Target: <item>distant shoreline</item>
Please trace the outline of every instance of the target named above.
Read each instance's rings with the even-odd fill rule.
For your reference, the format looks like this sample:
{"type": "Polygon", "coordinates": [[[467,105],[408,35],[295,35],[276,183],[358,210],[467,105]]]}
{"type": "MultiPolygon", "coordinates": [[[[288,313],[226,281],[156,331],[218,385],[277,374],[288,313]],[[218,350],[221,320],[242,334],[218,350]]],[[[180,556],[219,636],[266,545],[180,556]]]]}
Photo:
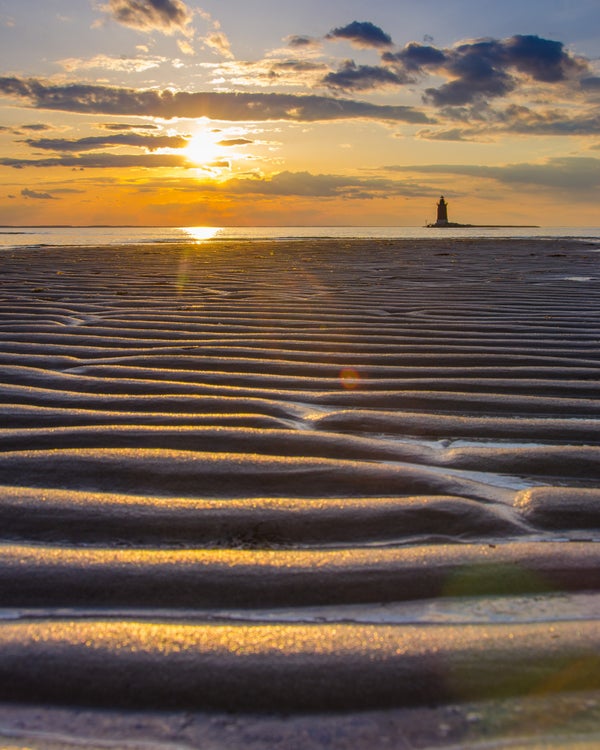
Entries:
{"type": "Polygon", "coordinates": [[[446,229],[459,228],[534,228],[541,228],[541,225],[479,225],[455,223],[439,224],[434,223],[432,224],[427,224],[426,228],[446,229]]]}
{"type": "MultiPolygon", "coordinates": [[[[24,224],[8,225],[0,224],[0,230],[7,229],[56,229],[105,228],[109,229],[128,228],[149,229],[153,228],[170,229],[176,229],[184,226],[179,224],[173,225],[144,225],[122,224],[118,225],[106,224],[86,224],[82,225],[64,224],[42,224],[28,225],[24,224]]],[[[343,225],[335,224],[333,225],[229,225],[223,228],[245,228],[249,229],[272,228],[281,228],[281,229],[298,227],[333,228],[394,228],[396,225],[343,225]]],[[[432,224],[424,225],[428,228],[542,228],[542,225],[482,225],[451,223],[444,225],[432,224]]],[[[397,225],[400,228],[408,229],[413,228],[418,228],[423,225],[397,225]]],[[[197,225],[201,227],[210,225],[197,225]]],[[[563,225],[557,225],[558,229],[563,225]]]]}

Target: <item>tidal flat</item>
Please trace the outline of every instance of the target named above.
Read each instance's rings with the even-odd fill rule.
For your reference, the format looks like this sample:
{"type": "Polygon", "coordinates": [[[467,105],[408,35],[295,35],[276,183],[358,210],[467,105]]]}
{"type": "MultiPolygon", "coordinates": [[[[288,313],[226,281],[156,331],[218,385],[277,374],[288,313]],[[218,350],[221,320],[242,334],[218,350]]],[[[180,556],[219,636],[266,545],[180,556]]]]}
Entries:
{"type": "Polygon", "coordinates": [[[432,235],[432,239],[228,241],[99,247],[21,248],[0,253],[0,737],[5,747],[262,748],[596,747],[600,741],[600,249],[594,241],[569,239],[457,239],[432,235]]]}

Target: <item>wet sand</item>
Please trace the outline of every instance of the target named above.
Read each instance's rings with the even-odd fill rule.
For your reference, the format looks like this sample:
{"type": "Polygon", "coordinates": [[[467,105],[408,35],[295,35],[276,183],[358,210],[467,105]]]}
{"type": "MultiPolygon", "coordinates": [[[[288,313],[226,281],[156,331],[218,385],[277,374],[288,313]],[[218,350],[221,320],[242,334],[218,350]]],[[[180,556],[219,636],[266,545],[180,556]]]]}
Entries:
{"type": "Polygon", "coordinates": [[[600,347],[599,247],[586,240],[454,240],[448,237],[413,241],[324,240],[231,242],[116,248],[47,248],[4,252],[0,261],[0,736],[42,747],[85,746],[110,742],[133,747],[372,747],[376,736],[395,747],[490,746],[595,746],[600,698],[600,347]],[[540,717],[549,712],[558,719],[549,727],[540,717]]]}

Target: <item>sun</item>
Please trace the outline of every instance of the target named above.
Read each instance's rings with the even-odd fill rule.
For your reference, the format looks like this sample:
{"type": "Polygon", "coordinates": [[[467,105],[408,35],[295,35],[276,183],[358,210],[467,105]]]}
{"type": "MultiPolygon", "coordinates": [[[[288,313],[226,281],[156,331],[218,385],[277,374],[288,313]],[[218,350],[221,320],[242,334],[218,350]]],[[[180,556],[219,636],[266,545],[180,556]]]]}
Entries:
{"type": "Polygon", "coordinates": [[[216,134],[204,131],[192,136],[184,150],[185,153],[192,162],[200,166],[205,165],[209,165],[217,159],[219,155],[219,147],[217,143],[216,134]]]}

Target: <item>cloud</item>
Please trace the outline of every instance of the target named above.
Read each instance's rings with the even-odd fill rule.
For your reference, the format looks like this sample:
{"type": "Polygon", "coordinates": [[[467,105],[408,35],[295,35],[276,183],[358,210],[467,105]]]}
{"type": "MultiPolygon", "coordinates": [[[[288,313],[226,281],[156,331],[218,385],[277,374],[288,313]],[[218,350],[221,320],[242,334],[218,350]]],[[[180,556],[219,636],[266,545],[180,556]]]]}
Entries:
{"type": "Polygon", "coordinates": [[[92,136],[79,139],[60,139],[52,138],[30,139],[26,140],[27,144],[34,148],[57,151],[82,152],[114,146],[131,146],[144,148],[151,152],[161,148],[183,148],[188,145],[189,140],[181,136],[157,136],[132,133],[122,133],[122,134],[103,136],[92,136]]]}
{"type": "Polygon", "coordinates": [[[445,141],[468,141],[477,140],[482,130],[481,128],[450,128],[446,129],[433,130],[429,129],[422,130],[417,133],[418,137],[424,140],[445,141]]]}
{"type": "MultiPolygon", "coordinates": [[[[542,38],[534,35],[517,35],[504,39],[488,38],[463,42],[451,48],[438,48],[430,44],[411,42],[401,49],[391,49],[391,38],[372,24],[355,22],[328,33],[327,38],[348,38],[361,47],[381,46],[381,65],[358,64],[352,60],[346,60],[335,70],[329,70],[314,82],[338,91],[371,91],[414,83],[433,75],[444,78],[445,82],[425,89],[424,102],[438,108],[461,107],[477,104],[485,104],[488,100],[505,98],[524,85],[537,84],[539,88],[570,83],[579,91],[594,91],[600,88],[600,79],[590,74],[590,66],[588,61],[569,52],[561,42],[542,38]]],[[[300,75],[299,82],[310,86],[308,78],[300,75]]],[[[293,83],[293,69],[289,67],[291,77],[284,82],[293,83]]],[[[276,74],[274,68],[269,68],[268,75],[274,78],[276,74]]],[[[298,43],[300,48],[304,40],[299,36],[298,43]]]]}
{"type": "Polygon", "coordinates": [[[226,58],[233,59],[234,56],[231,50],[231,46],[229,40],[223,32],[215,30],[211,32],[202,39],[203,43],[212,50],[226,58]]]}
{"type": "Polygon", "coordinates": [[[298,95],[273,93],[181,92],[131,89],[87,84],[49,85],[36,79],[23,79],[15,77],[0,77],[0,94],[29,101],[35,108],[93,114],[157,117],[168,119],[206,117],[214,120],[233,121],[270,121],[277,120],[305,122],[357,119],[418,123],[432,122],[424,113],[410,106],[380,105],[358,100],[309,95],[298,95]]]}
{"type": "Polygon", "coordinates": [[[247,145],[253,143],[253,141],[245,138],[240,137],[240,138],[225,139],[217,142],[216,145],[230,147],[230,146],[247,145]]]}
{"type": "Polygon", "coordinates": [[[159,126],[152,124],[142,123],[138,124],[124,123],[102,123],[97,126],[106,130],[115,131],[127,131],[139,129],[152,130],[157,130],[159,126]]]}
{"type": "Polygon", "coordinates": [[[284,171],[267,178],[256,174],[234,177],[217,183],[213,182],[202,183],[184,177],[149,180],[140,185],[139,190],[145,192],[170,190],[197,195],[218,192],[220,196],[264,196],[285,198],[295,197],[331,199],[364,200],[385,199],[391,196],[418,197],[431,196],[431,187],[419,185],[412,181],[392,179],[384,177],[366,177],[332,174],[314,174],[308,171],[296,172],[284,171]]]}
{"type": "Polygon", "coordinates": [[[420,187],[401,181],[384,178],[364,178],[352,176],[329,174],[313,174],[307,171],[299,172],[283,171],[267,179],[254,177],[246,178],[233,178],[219,185],[219,192],[226,192],[275,196],[290,196],[331,198],[342,197],[348,199],[365,199],[386,198],[392,195],[402,195],[406,196],[423,195],[424,191],[420,187]]]}
{"type": "Polygon", "coordinates": [[[440,164],[411,166],[405,165],[387,167],[391,171],[470,176],[491,179],[507,185],[521,184],[541,188],[581,193],[594,191],[600,189],[600,159],[591,157],[556,157],[541,163],[520,163],[497,166],[459,165],[440,164]]]}
{"type": "Polygon", "coordinates": [[[346,60],[337,71],[329,73],[321,79],[321,83],[330,88],[348,91],[361,91],[377,89],[388,86],[398,86],[407,82],[407,78],[385,67],[364,65],[358,65],[352,60],[346,60]]]}
{"type": "Polygon", "coordinates": [[[502,55],[507,65],[516,68],[519,72],[527,74],[536,81],[547,82],[555,82],[564,80],[572,73],[579,73],[587,69],[587,65],[566,52],[562,42],[545,39],[534,35],[516,35],[502,42],[502,55]]]}
{"type": "Polygon", "coordinates": [[[391,37],[379,27],[370,22],[362,22],[354,21],[346,26],[333,29],[324,37],[329,40],[336,40],[340,39],[347,40],[356,47],[365,48],[377,48],[388,47],[393,44],[391,37]]]}
{"type": "Polygon", "coordinates": [[[321,44],[320,40],[306,35],[291,35],[284,40],[291,49],[313,49],[319,47],[321,44]]]}
{"type": "Polygon", "coordinates": [[[138,73],[157,68],[169,61],[177,66],[176,61],[169,60],[166,58],[157,56],[151,57],[146,56],[142,57],[138,56],[132,57],[125,56],[113,57],[103,54],[98,54],[91,58],[66,58],[58,61],[58,64],[62,66],[66,71],[71,72],[78,70],[91,70],[96,69],[107,70],[115,72],[138,73]]]}
{"type": "Polygon", "coordinates": [[[51,126],[41,123],[31,123],[33,124],[28,124],[20,126],[20,130],[36,131],[35,132],[39,131],[43,131],[52,130],[51,126]]]}
{"type": "Polygon", "coordinates": [[[489,107],[473,113],[468,109],[450,112],[449,116],[471,123],[462,127],[455,127],[436,129],[425,129],[416,134],[421,138],[429,140],[489,140],[492,136],[509,133],[520,135],[565,136],[587,136],[600,134],[600,113],[574,110],[572,114],[562,109],[534,110],[526,106],[513,104],[500,111],[489,107]]]}
{"type": "Polygon", "coordinates": [[[21,195],[24,197],[39,200],[57,200],[59,199],[49,193],[43,193],[26,188],[21,191],[21,195]]]}
{"type": "Polygon", "coordinates": [[[443,52],[445,58],[438,64],[428,62],[429,66],[454,78],[437,88],[428,88],[425,93],[426,99],[438,107],[464,105],[478,100],[505,96],[516,88],[519,74],[539,83],[556,83],[585,74],[589,69],[587,62],[570,54],[561,42],[544,39],[534,35],[517,35],[503,40],[485,39],[464,43],[443,52]]]}
{"type": "Polygon", "coordinates": [[[159,31],[166,34],[171,34],[179,32],[186,32],[186,28],[192,20],[192,13],[182,0],[109,0],[108,4],[103,6],[102,10],[110,14],[118,23],[143,31],[159,31]]]}
{"type": "Polygon", "coordinates": [[[214,77],[220,85],[225,81],[231,86],[254,86],[269,87],[273,84],[291,86],[303,86],[309,89],[319,85],[322,77],[329,69],[324,63],[303,59],[285,59],[273,60],[268,59],[252,62],[237,61],[233,62],[224,62],[217,65],[202,65],[212,69],[214,77]]]}
{"type": "Polygon", "coordinates": [[[411,42],[398,52],[385,52],[382,56],[382,61],[386,63],[399,63],[407,71],[420,71],[424,68],[430,67],[437,69],[441,67],[446,60],[446,56],[445,52],[432,46],[411,42]]]}
{"type": "Polygon", "coordinates": [[[515,88],[516,82],[506,71],[501,59],[498,42],[492,40],[469,43],[462,45],[447,55],[443,65],[444,71],[457,78],[437,88],[427,88],[425,94],[427,99],[437,106],[454,106],[467,104],[481,98],[498,97],[506,95],[515,88]]]}
{"type": "MultiPolygon", "coordinates": [[[[52,167],[70,167],[75,169],[98,168],[147,168],[151,169],[162,168],[197,168],[198,165],[192,162],[185,156],[173,154],[114,154],[102,153],[91,155],[61,155],[63,156],[37,159],[5,158],[0,158],[0,165],[21,169],[29,167],[47,168],[52,167]]],[[[229,166],[229,162],[221,162],[210,166],[229,166]]]]}

